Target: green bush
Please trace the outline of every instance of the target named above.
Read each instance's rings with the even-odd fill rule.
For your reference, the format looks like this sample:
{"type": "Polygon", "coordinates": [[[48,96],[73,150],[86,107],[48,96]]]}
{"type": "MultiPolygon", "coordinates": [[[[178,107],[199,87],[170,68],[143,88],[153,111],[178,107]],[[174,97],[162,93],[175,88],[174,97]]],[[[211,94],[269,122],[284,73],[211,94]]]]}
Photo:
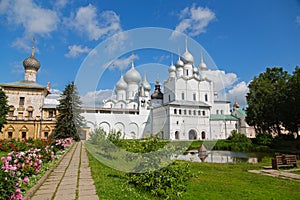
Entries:
{"type": "Polygon", "coordinates": [[[131,173],[127,174],[128,179],[128,183],[133,185],[141,189],[150,193],[155,196],[161,197],[165,199],[175,199],[182,196],[182,194],[186,191],[187,183],[191,175],[188,164],[184,163],[175,162],[166,167],[162,168],[158,170],[144,173],[131,173]]]}
{"type": "Polygon", "coordinates": [[[273,140],[273,138],[271,134],[265,133],[260,133],[262,134],[257,134],[255,139],[254,140],[255,144],[267,146],[270,146],[272,144],[273,140]]]}

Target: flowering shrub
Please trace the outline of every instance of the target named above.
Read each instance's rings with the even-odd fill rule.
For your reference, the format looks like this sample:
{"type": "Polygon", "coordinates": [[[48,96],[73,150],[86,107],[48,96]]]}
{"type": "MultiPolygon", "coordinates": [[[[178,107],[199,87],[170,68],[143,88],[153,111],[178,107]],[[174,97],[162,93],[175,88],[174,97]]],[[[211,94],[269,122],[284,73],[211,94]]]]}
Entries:
{"type": "MultiPolygon", "coordinates": [[[[28,146],[36,148],[31,148],[26,151],[14,151],[18,149],[16,148],[5,156],[1,158],[2,163],[0,171],[0,200],[13,199],[22,199],[22,193],[30,181],[30,177],[39,173],[43,163],[47,163],[50,162],[56,158],[58,158],[58,153],[65,149],[65,147],[72,144],[73,140],[68,138],[69,139],[52,140],[54,141],[48,142],[51,140],[39,141],[37,139],[37,144],[41,145],[39,149],[34,142],[24,143],[28,146]]],[[[14,140],[11,144],[18,145],[14,140]]]]}

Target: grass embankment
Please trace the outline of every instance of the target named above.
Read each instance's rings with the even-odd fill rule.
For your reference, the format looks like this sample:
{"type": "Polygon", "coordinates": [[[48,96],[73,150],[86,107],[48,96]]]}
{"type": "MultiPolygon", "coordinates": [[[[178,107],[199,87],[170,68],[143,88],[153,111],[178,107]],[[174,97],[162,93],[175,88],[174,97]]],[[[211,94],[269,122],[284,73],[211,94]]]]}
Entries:
{"type": "MultiPolygon", "coordinates": [[[[300,182],[271,177],[263,175],[255,174],[246,171],[249,169],[258,169],[265,165],[270,165],[271,161],[269,158],[258,164],[253,165],[248,163],[230,164],[200,163],[191,163],[191,170],[194,176],[188,183],[187,191],[184,194],[182,199],[253,199],[299,199],[300,195],[300,182]]],[[[97,160],[89,153],[90,164],[98,195],[100,199],[158,199],[145,192],[141,191],[130,185],[126,185],[125,173],[112,169],[104,165],[97,160]]]]}

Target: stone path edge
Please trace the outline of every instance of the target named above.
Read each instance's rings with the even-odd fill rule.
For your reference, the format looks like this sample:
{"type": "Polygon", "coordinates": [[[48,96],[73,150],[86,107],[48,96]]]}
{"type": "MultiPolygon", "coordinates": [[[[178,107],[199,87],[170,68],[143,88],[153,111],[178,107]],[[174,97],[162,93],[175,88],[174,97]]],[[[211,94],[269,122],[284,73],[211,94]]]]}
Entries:
{"type": "Polygon", "coordinates": [[[73,142],[73,144],[67,150],[59,159],[48,171],[38,180],[36,184],[32,187],[24,194],[23,199],[27,200],[28,199],[35,194],[35,193],[46,180],[49,176],[57,167],[63,159],[67,154],[74,146],[76,142],[73,142]]]}

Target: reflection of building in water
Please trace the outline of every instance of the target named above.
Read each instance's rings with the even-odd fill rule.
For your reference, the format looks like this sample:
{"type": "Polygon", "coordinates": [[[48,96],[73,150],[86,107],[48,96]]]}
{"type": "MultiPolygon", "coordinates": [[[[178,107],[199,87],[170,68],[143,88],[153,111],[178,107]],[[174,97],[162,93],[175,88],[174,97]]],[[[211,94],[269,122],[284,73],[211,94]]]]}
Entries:
{"type": "Polygon", "coordinates": [[[104,101],[104,106],[99,108],[83,108],[83,116],[87,119],[87,124],[92,130],[99,126],[108,132],[113,129],[121,131],[123,138],[141,138],[160,133],[162,138],[170,140],[201,140],[224,139],[229,137],[232,130],[235,130],[239,119],[231,115],[230,108],[230,102],[226,101],[220,101],[215,98],[213,87],[213,82],[206,77],[207,67],[201,54],[201,60],[198,66],[195,65],[193,56],[189,51],[186,44],[185,54],[179,56],[175,64],[172,63],[168,70],[169,76],[163,83],[163,94],[161,90],[159,81],[156,81],[154,92],[150,95],[151,87],[145,75],[142,81],[141,75],[135,68],[133,59],[132,58],[131,68],[120,79],[116,84],[115,88],[116,98],[112,99],[108,99],[104,101]]]}
{"type": "Polygon", "coordinates": [[[179,160],[183,160],[195,162],[200,162],[219,163],[235,163],[242,162],[257,163],[258,159],[255,157],[250,157],[245,153],[234,152],[224,151],[208,151],[206,154],[202,153],[198,153],[198,151],[194,151],[192,150],[187,152],[189,153],[185,155],[181,155],[176,158],[179,160]]]}

